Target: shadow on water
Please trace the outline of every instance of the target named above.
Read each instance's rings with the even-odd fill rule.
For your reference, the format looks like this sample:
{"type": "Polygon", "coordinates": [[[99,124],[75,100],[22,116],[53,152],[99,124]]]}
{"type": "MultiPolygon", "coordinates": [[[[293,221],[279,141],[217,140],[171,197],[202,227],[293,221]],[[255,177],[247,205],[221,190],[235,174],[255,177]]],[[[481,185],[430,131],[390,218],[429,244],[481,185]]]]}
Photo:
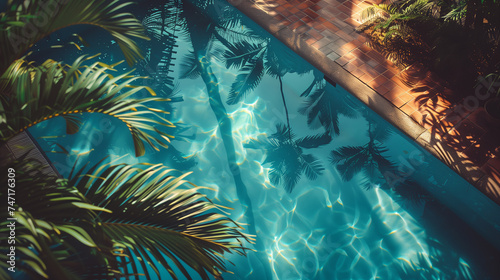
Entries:
{"type": "MultiPolygon", "coordinates": [[[[314,157],[309,161],[299,160],[304,156],[303,149],[314,148],[328,144],[331,137],[341,135],[339,117],[357,118],[361,114],[367,123],[367,141],[364,145],[338,147],[331,152],[331,160],[345,182],[360,178],[365,189],[376,188],[382,190],[407,209],[426,228],[428,252],[421,255],[412,265],[411,273],[405,260],[391,265],[403,277],[424,277],[425,273],[439,277],[454,277],[469,279],[490,279],[492,275],[498,275],[498,268],[494,265],[499,259],[499,252],[461,219],[435,199],[415,176],[422,174],[417,172],[413,175],[401,176],[400,167],[388,156],[390,148],[383,143],[393,134],[386,124],[380,124],[366,109],[359,112],[352,109],[352,102],[330,85],[328,85],[315,73],[313,82],[301,96],[308,99],[299,113],[306,115],[308,124],[313,129],[324,128],[324,133],[295,140],[289,123],[278,126],[275,133],[267,138],[250,141],[246,147],[254,149],[261,148],[266,150],[266,160],[262,163],[271,165],[269,176],[274,185],[282,183],[288,191],[292,190],[304,171],[310,181],[321,175],[322,166],[314,157]],[[307,167],[305,162],[314,163],[316,168],[307,167]],[[432,270],[425,268],[431,264],[432,270]]],[[[254,90],[259,83],[265,71],[272,77],[281,79],[286,73],[297,72],[295,64],[286,65],[287,61],[293,61],[272,45],[274,39],[259,39],[259,31],[233,33],[229,25],[220,25],[221,19],[212,19],[201,14],[197,8],[190,6],[190,11],[183,14],[193,49],[193,54],[186,73],[203,78],[209,95],[210,105],[216,116],[239,199],[247,207],[246,216],[250,225],[249,231],[255,234],[255,221],[252,204],[237,164],[231,123],[220,95],[219,83],[210,62],[211,54],[223,60],[227,68],[236,67],[238,73],[229,93],[228,104],[234,104],[244,99],[245,94],[254,90]],[[236,43],[230,40],[235,38],[247,37],[249,43],[236,43]],[[216,40],[225,50],[212,48],[216,40]]],[[[385,213],[373,211],[369,217],[370,224],[377,231],[389,236],[383,242],[390,251],[398,252],[402,242],[389,234],[394,231],[387,223],[385,213]]],[[[361,192],[343,189],[357,199],[354,208],[371,208],[372,201],[367,200],[361,192]]],[[[347,250],[345,254],[353,259],[353,263],[364,262],[363,257],[347,250]]],[[[263,244],[257,240],[257,249],[262,253],[260,262],[267,267],[263,244]]],[[[310,279],[321,279],[320,272],[310,273],[310,279]]],[[[365,236],[368,243],[375,246],[376,242],[365,236]]],[[[345,276],[352,277],[351,272],[345,272],[345,276]]],[[[268,280],[272,278],[268,271],[268,280]]],[[[386,274],[389,278],[395,275],[386,274]]]]}
{"type": "MultiPolygon", "coordinates": [[[[255,247],[259,256],[259,260],[263,267],[268,279],[272,279],[271,271],[268,264],[267,264],[264,245],[256,231],[254,213],[252,202],[248,194],[247,187],[243,181],[240,168],[237,163],[233,137],[232,132],[233,131],[231,121],[225,108],[220,95],[219,83],[211,66],[210,56],[209,52],[215,38],[223,42],[222,37],[218,32],[217,27],[224,29],[223,23],[216,22],[199,11],[200,8],[186,0],[180,8],[181,10],[179,14],[182,18],[184,23],[181,27],[188,33],[193,49],[192,61],[191,65],[205,83],[209,100],[210,106],[217,120],[220,133],[225,149],[230,171],[233,177],[238,198],[246,208],[245,215],[248,222],[248,229],[249,233],[255,236],[255,247]]],[[[201,3],[201,5],[206,7],[206,3],[201,3]]],[[[238,19],[232,19],[234,22],[238,19]]]]}
{"type": "MultiPolygon", "coordinates": [[[[203,80],[210,107],[217,120],[218,130],[223,143],[232,180],[247,223],[247,231],[256,236],[255,248],[259,252],[251,257],[250,263],[260,262],[265,276],[253,265],[247,277],[290,280],[295,279],[370,279],[377,269],[381,279],[408,279],[423,279],[430,276],[439,279],[491,279],[499,274],[500,253],[458,216],[434,198],[427,190],[420,179],[429,177],[428,171],[406,172],[404,177],[397,162],[388,140],[398,133],[342,90],[329,84],[323,79],[322,74],[260,29],[251,24],[240,25],[247,19],[230,9],[224,12],[228,4],[217,0],[214,5],[204,1],[141,1],[149,4],[141,7],[147,15],[144,22],[152,40],[146,48],[149,54],[139,67],[138,73],[153,77],[149,85],[166,97],[181,98],[175,94],[175,84],[169,75],[169,67],[175,57],[176,40],[185,38],[192,49],[181,64],[181,78],[197,78],[203,80]],[[240,103],[257,88],[266,75],[281,82],[279,94],[271,92],[284,100],[294,96],[283,88],[284,77],[289,73],[304,74],[312,72],[312,80],[304,83],[305,90],[298,93],[303,100],[302,106],[292,106],[293,102],[288,102],[288,108],[298,107],[298,112],[314,133],[306,136],[298,129],[292,129],[303,137],[297,137],[293,134],[289,116],[296,113],[286,110],[287,125],[279,124],[268,136],[264,131],[259,138],[245,142],[244,148],[265,153],[266,157],[259,165],[266,167],[272,187],[281,185],[290,193],[274,193],[270,200],[285,209],[282,216],[288,216],[285,224],[280,217],[261,215],[263,205],[251,195],[246,171],[237,162],[238,155],[233,130],[236,126],[224,104],[240,103]],[[292,236],[288,249],[294,257],[284,258],[288,252],[279,252],[286,261],[293,260],[282,267],[270,263],[269,253],[273,238],[281,239],[284,235],[292,236]],[[408,228],[396,228],[399,224],[389,222],[389,218],[396,217],[406,226],[406,222],[397,211],[400,205],[417,220],[418,232],[425,231],[425,242],[418,240],[408,228]],[[212,58],[222,61],[227,69],[233,68],[234,82],[230,85],[227,103],[212,58]],[[342,123],[347,119],[361,121],[357,138],[339,145],[335,142],[344,136],[342,123]],[[311,202],[310,208],[320,213],[317,218],[301,217],[296,208],[311,202]],[[419,256],[411,262],[399,255],[403,248],[419,256]],[[282,223],[276,232],[269,230],[261,217],[268,218],[274,224],[282,223]],[[306,241],[319,232],[325,232],[315,247],[306,241]],[[330,156],[330,166],[325,166],[318,155],[324,151],[330,156]],[[308,237],[293,235],[299,225],[306,227],[308,237]],[[329,190],[338,191],[338,200],[331,203],[329,190]],[[318,205],[310,197],[328,200],[330,204],[318,205]],[[312,182],[296,188],[302,176],[312,182]],[[320,188],[312,184],[322,177],[327,177],[320,188]],[[399,231],[412,237],[411,242],[400,238],[399,231]],[[293,246],[301,243],[305,248],[292,250],[293,246]],[[389,206],[382,203],[382,193],[389,206]],[[308,266],[309,259],[314,260],[314,265],[308,266]],[[290,207],[283,206],[288,198],[290,207]],[[293,267],[295,272],[284,271],[293,267]]],[[[197,162],[192,158],[186,158],[181,150],[172,146],[163,152],[147,151],[156,159],[183,170],[190,170],[197,162]]],[[[168,133],[187,141],[194,141],[197,134],[189,135],[187,126],[168,133]]],[[[416,161],[412,154],[401,156],[408,162],[416,161]]],[[[109,139],[104,139],[101,148],[106,147],[109,139]]],[[[121,138],[116,132],[108,138],[121,138]]],[[[68,146],[74,147],[78,143],[68,142],[68,146]]]]}

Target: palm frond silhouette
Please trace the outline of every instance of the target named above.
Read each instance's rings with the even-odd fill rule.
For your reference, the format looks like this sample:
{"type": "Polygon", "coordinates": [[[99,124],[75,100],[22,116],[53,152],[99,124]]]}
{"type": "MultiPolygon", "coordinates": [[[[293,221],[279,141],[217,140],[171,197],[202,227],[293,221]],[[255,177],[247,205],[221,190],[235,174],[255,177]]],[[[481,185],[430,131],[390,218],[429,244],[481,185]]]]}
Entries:
{"type": "Polygon", "coordinates": [[[307,136],[293,141],[295,136],[285,124],[276,124],[276,132],[271,135],[264,141],[260,142],[255,139],[244,145],[247,148],[257,149],[262,148],[266,150],[266,158],[262,164],[269,164],[271,168],[269,172],[269,178],[272,184],[277,185],[281,185],[289,192],[291,193],[304,173],[309,180],[315,180],[323,173],[324,168],[320,161],[312,154],[307,154],[303,152],[303,148],[315,148],[330,143],[331,139],[330,135],[326,133],[312,136],[307,136]]]}
{"type": "Polygon", "coordinates": [[[326,129],[325,130],[333,135],[337,135],[340,133],[339,124],[339,115],[341,114],[350,117],[354,117],[358,114],[354,108],[351,101],[347,97],[346,95],[342,95],[336,94],[339,89],[330,85],[326,81],[322,80],[316,87],[316,90],[308,97],[303,106],[299,109],[299,113],[307,116],[307,123],[311,128],[316,129],[322,126],[326,129]]]}
{"type": "Polygon", "coordinates": [[[401,198],[405,201],[415,205],[431,199],[430,193],[416,182],[411,176],[400,176],[398,169],[399,166],[385,155],[389,149],[382,143],[388,139],[393,130],[386,126],[379,127],[376,123],[369,121],[368,132],[369,140],[366,144],[359,146],[343,146],[331,151],[330,158],[331,163],[335,165],[341,176],[344,181],[350,181],[356,175],[361,173],[362,177],[360,182],[365,189],[369,189],[377,185],[381,188],[394,191],[395,195],[401,198]]]}

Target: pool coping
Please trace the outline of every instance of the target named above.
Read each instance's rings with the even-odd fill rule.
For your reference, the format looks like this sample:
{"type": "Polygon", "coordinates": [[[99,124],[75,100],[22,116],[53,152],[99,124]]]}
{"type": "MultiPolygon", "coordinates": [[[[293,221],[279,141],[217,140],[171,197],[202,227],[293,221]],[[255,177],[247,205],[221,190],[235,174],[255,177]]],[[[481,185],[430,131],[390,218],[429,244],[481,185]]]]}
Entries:
{"type": "Polygon", "coordinates": [[[456,150],[435,138],[429,131],[369,86],[344,68],[338,63],[310,45],[302,38],[302,34],[297,33],[283,25],[277,20],[261,9],[251,0],[226,0],[231,4],[311,64],[319,70],[327,77],[341,86],[398,129],[403,133],[441,161],[498,205],[500,205],[500,197],[487,190],[498,189],[499,184],[496,179],[486,173],[464,157],[456,150]]]}

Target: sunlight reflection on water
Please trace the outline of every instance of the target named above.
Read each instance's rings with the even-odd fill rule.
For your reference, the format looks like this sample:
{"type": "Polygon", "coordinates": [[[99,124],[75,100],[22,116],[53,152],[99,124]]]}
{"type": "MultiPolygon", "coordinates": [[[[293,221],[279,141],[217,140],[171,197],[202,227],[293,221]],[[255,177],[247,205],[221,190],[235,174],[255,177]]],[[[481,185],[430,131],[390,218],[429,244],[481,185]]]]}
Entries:
{"type": "MultiPolygon", "coordinates": [[[[417,220],[385,191],[376,186],[366,191],[361,184],[361,176],[355,176],[350,182],[344,182],[339,173],[330,163],[328,154],[332,147],[363,144],[367,141],[366,130],[367,122],[363,117],[353,118],[339,117],[341,134],[326,148],[306,151],[315,154],[323,163],[327,170],[315,181],[301,179],[292,193],[288,193],[280,186],[274,186],[269,179],[270,164],[263,165],[266,155],[264,149],[248,149],[243,146],[251,140],[264,140],[275,131],[275,124],[286,120],[277,80],[265,75],[255,91],[248,94],[244,101],[234,105],[225,105],[232,125],[232,134],[236,152],[237,163],[253,204],[257,231],[263,242],[271,269],[276,280],[311,279],[329,280],[336,279],[348,280],[353,279],[401,279],[397,271],[402,262],[411,265],[421,253],[430,263],[426,231],[417,220]]],[[[246,206],[239,201],[216,119],[209,105],[209,98],[203,80],[179,80],[179,87],[184,100],[176,109],[173,121],[189,125],[190,131],[195,134],[195,140],[182,142],[174,140],[175,146],[187,156],[196,158],[198,164],[193,168],[194,173],[189,178],[194,184],[211,188],[203,191],[210,199],[222,205],[234,208],[231,212],[231,218],[245,227],[247,220],[244,214],[246,206]]],[[[112,159],[121,157],[121,162],[136,163],[140,159],[134,157],[128,141],[123,139],[123,127],[117,127],[117,132],[103,138],[103,142],[96,146],[88,140],[94,131],[90,121],[82,127],[82,133],[66,138],[72,150],[89,153],[95,149],[93,156],[110,153],[112,159]]],[[[304,75],[288,74],[284,76],[284,89],[289,109],[291,126],[300,138],[317,132],[307,127],[306,117],[296,113],[304,100],[298,96],[311,82],[313,75],[309,73],[304,75]]],[[[226,257],[236,265],[228,267],[235,273],[225,275],[225,279],[261,279],[263,273],[251,251],[248,259],[232,255],[226,257]]],[[[221,62],[211,59],[213,74],[217,77],[222,100],[227,100],[227,95],[236,76],[235,71],[227,70],[221,62]]],[[[398,148],[409,146],[400,135],[394,134],[387,140],[397,144],[398,148]]],[[[162,162],[161,155],[148,153],[140,161],[162,162]]],[[[41,124],[36,128],[44,132],[54,130],[41,124]]],[[[189,48],[180,47],[178,56],[184,55],[189,48]]],[[[465,260],[460,261],[469,266],[465,260]]],[[[346,93],[341,89],[339,94],[346,93]]],[[[179,42],[181,46],[187,42],[179,42]]]]}

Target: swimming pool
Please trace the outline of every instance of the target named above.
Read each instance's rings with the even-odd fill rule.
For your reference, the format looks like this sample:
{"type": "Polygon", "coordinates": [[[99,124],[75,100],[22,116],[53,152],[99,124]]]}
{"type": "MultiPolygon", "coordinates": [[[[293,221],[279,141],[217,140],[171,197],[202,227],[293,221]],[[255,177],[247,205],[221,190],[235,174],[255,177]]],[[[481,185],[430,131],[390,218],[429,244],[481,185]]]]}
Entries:
{"type": "MultiPolygon", "coordinates": [[[[498,275],[500,216],[500,208],[416,144],[411,142],[343,89],[324,80],[321,73],[223,1],[201,8],[184,3],[171,2],[168,7],[150,11],[134,11],[147,27],[153,40],[143,45],[147,59],[138,66],[137,74],[154,76],[145,83],[166,96],[175,96],[167,111],[173,112],[169,118],[180,127],[173,132],[177,137],[168,150],[147,150],[145,157],[136,158],[126,129],[115,120],[99,116],[87,116],[80,133],[65,136],[63,120],[53,119],[29,129],[61,174],[67,176],[77,156],[96,164],[105,154],[126,163],[146,162],[166,164],[185,171],[193,171],[190,181],[211,188],[205,194],[219,204],[233,208],[230,216],[239,223],[251,223],[258,237],[257,250],[262,250],[262,254],[249,253],[248,258],[230,255],[228,259],[236,265],[228,267],[234,274],[224,275],[224,279],[298,279],[437,279],[494,279],[498,275]],[[171,20],[165,25],[170,34],[158,35],[155,17],[160,11],[171,20]],[[209,22],[216,25],[221,38],[208,40],[205,36],[209,22]],[[201,57],[192,57],[193,46],[211,50],[201,57]],[[193,68],[192,59],[203,59],[206,69],[193,68]],[[220,94],[222,102],[215,106],[210,91],[220,94]],[[69,156],[53,152],[61,151],[56,142],[71,152],[69,156]],[[222,108],[227,111],[226,127],[216,114],[223,115],[222,108]],[[249,80],[247,88],[232,85],[249,80]],[[184,11],[178,15],[176,5],[182,5],[184,11]],[[244,80],[245,73],[258,73],[244,80]],[[242,188],[248,193],[248,199],[243,198],[242,188]],[[235,48],[228,50],[223,40],[235,48]],[[288,122],[293,135],[287,130],[288,122]]],[[[110,64],[122,59],[118,50],[107,42],[86,48],[85,53],[103,52],[98,59],[110,64]]],[[[67,61],[75,60],[79,53],[62,51],[55,54],[67,61]]],[[[65,40],[60,33],[49,40],[65,40]]],[[[100,37],[89,30],[86,36],[100,37]]]]}

